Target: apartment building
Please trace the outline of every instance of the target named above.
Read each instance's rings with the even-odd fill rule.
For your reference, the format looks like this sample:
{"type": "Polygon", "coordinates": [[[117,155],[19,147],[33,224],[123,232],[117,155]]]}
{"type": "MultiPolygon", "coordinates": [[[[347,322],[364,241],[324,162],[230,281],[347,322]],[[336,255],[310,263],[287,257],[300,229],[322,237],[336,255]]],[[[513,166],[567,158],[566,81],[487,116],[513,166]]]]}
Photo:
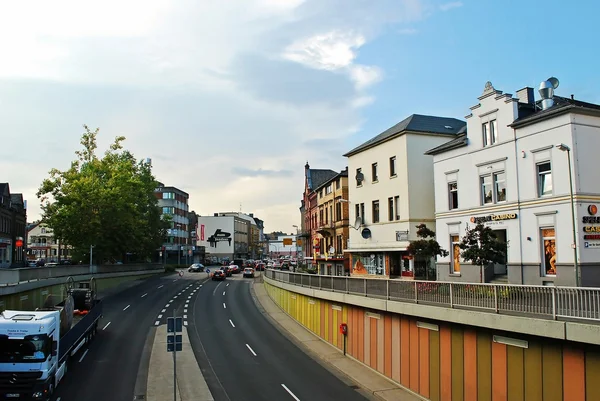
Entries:
{"type": "Polygon", "coordinates": [[[8,183],[0,183],[0,268],[17,267],[24,267],[26,263],[26,253],[25,249],[26,239],[26,215],[27,209],[26,204],[21,193],[10,193],[10,187],[8,183]]]}
{"type": "Polygon", "coordinates": [[[42,259],[48,262],[59,262],[63,260],[70,260],[71,258],[72,247],[65,244],[62,244],[55,238],[53,230],[46,224],[42,222],[37,222],[27,226],[27,259],[31,262],[42,259]]]}
{"type": "Polygon", "coordinates": [[[429,156],[424,155],[425,151],[450,141],[465,130],[465,122],[458,119],[414,114],[345,154],[348,159],[348,168],[352,178],[349,183],[350,221],[348,252],[351,259],[351,274],[359,276],[414,278],[415,266],[413,259],[406,251],[409,241],[416,239],[416,226],[422,223],[434,229],[435,219],[433,165],[429,156]]]}
{"type": "Polygon", "coordinates": [[[433,156],[435,185],[436,230],[439,244],[450,250],[450,256],[439,259],[437,265],[438,279],[468,282],[497,281],[515,284],[600,286],[600,218],[597,213],[600,202],[600,189],[595,171],[597,163],[597,150],[600,146],[600,105],[554,95],[559,80],[552,78],[540,84],[540,100],[535,100],[533,88],[526,87],[516,92],[516,97],[497,90],[489,81],[467,117],[467,131],[455,139],[428,151],[433,156]],[[499,239],[506,244],[505,261],[501,264],[479,267],[463,261],[458,244],[466,228],[480,222],[492,228],[499,239]]]}
{"type": "Polygon", "coordinates": [[[167,231],[167,236],[166,241],[162,246],[161,252],[162,259],[168,263],[183,263],[182,260],[190,259],[190,252],[193,252],[189,236],[190,227],[189,218],[189,194],[182,190],[172,186],[166,186],[160,182],[155,190],[155,195],[158,200],[158,205],[162,211],[162,215],[171,217],[171,226],[167,231]]]}

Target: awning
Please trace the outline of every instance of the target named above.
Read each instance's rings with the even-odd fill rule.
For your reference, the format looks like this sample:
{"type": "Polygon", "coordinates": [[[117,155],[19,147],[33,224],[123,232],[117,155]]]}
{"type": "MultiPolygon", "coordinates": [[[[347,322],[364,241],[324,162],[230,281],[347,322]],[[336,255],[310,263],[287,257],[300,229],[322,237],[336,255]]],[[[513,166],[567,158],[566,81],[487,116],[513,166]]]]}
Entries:
{"type": "Polygon", "coordinates": [[[366,253],[387,252],[406,252],[407,250],[406,246],[401,248],[382,248],[366,249],[362,248],[358,249],[346,249],[342,252],[347,253],[366,253]]]}

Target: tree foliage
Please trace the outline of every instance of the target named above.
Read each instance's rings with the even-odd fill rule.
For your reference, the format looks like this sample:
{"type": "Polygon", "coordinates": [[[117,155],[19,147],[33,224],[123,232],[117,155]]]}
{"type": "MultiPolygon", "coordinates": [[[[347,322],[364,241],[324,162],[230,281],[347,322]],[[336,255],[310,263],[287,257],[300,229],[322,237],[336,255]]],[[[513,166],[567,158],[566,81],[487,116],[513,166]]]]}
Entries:
{"type": "Polygon", "coordinates": [[[424,224],[420,224],[416,226],[418,239],[410,242],[407,248],[409,254],[426,259],[430,259],[439,256],[445,257],[450,253],[441,247],[439,243],[435,239],[435,232],[430,229],[424,224]]]}
{"type": "Polygon", "coordinates": [[[462,250],[461,255],[464,260],[469,261],[476,265],[482,266],[486,266],[491,263],[504,263],[506,248],[506,243],[498,239],[491,228],[482,224],[478,224],[471,228],[467,227],[465,235],[459,244],[460,249],[462,250]]]}
{"type": "Polygon", "coordinates": [[[149,164],[139,161],[128,151],[123,149],[122,143],[126,137],[118,136],[101,159],[96,155],[98,129],[92,131],[84,125],[85,131],[81,138],[82,149],[76,152],[77,159],[72,162],[70,168],[64,171],[53,168],[36,193],[41,202],[43,219],[54,231],[57,238],[72,246],[76,254],[85,254],[89,249],[90,245],[94,245],[94,260],[101,262],[112,259],[121,260],[127,252],[134,254],[139,258],[146,258],[162,244],[169,222],[162,219],[154,192],[157,185],[149,164]]]}

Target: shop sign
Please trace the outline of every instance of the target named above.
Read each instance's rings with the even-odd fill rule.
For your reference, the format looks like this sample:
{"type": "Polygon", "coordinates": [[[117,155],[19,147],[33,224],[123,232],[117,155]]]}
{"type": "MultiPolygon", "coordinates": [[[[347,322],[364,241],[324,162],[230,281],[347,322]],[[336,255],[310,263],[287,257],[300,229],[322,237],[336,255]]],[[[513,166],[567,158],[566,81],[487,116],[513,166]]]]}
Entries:
{"type": "Polygon", "coordinates": [[[515,213],[508,213],[506,214],[501,214],[493,215],[495,214],[485,216],[477,217],[471,217],[470,219],[471,223],[473,223],[477,224],[498,221],[511,220],[519,218],[517,217],[519,216],[515,213]]]}
{"type": "Polygon", "coordinates": [[[588,241],[584,242],[584,248],[593,249],[600,249],[600,242],[586,242],[588,241]]]}
{"type": "Polygon", "coordinates": [[[396,241],[408,241],[408,235],[409,231],[408,230],[406,231],[396,231],[396,241]]]}
{"type": "Polygon", "coordinates": [[[600,234],[591,234],[587,235],[584,235],[584,239],[587,240],[600,240],[600,234]]]}
{"type": "Polygon", "coordinates": [[[10,239],[4,238],[0,238],[0,244],[12,244],[12,240],[10,239]]]}
{"type": "Polygon", "coordinates": [[[584,226],[583,229],[584,232],[589,233],[600,233],[600,226],[584,226]]]}

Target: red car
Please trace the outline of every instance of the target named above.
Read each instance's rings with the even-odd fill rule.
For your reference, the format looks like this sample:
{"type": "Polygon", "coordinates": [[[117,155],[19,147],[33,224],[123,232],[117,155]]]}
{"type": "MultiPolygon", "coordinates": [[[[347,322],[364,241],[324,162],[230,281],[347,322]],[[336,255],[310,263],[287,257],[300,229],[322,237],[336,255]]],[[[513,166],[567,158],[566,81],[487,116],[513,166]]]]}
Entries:
{"type": "Polygon", "coordinates": [[[216,270],[213,274],[212,276],[212,280],[215,281],[217,280],[222,281],[226,279],[226,275],[224,271],[220,270],[216,270]]]}

